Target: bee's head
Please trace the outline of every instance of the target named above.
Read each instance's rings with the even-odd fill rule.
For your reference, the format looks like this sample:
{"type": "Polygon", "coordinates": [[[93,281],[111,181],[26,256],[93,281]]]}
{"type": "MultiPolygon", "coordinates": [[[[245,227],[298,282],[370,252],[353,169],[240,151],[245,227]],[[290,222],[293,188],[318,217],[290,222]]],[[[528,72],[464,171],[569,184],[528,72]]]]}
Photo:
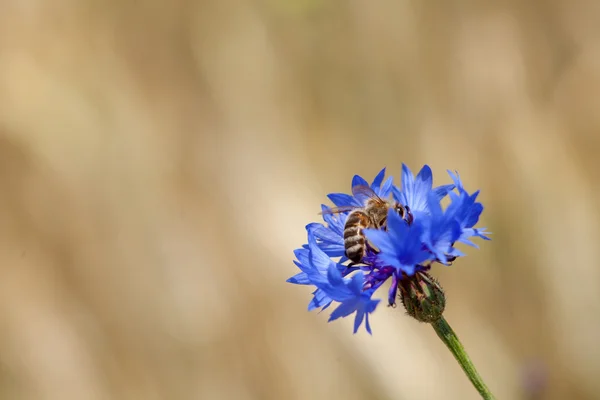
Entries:
{"type": "Polygon", "coordinates": [[[405,208],[400,203],[396,203],[394,207],[394,209],[398,214],[401,218],[404,218],[405,212],[405,208]]]}

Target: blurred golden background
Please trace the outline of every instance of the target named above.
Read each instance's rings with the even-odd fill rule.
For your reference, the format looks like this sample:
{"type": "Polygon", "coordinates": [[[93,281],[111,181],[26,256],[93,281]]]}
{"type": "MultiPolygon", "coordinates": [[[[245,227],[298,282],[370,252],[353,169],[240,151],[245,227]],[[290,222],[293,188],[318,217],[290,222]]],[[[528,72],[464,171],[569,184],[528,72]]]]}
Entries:
{"type": "Polygon", "coordinates": [[[449,182],[445,169],[458,169],[468,190],[482,189],[480,199],[486,207],[480,225],[492,230],[494,238],[451,267],[433,270],[448,292],[447,316],[497,399],[600,399],[600,271],[598,267],[600,144],[600,6],[593,2],[547,1],[489,3],[485,2],[264,0],[187,1],[1,0],[0,17],[0,399],[478,399],[477,393],[432,329],[405,316],[402,308],[380,307],[371,319],[374,334],[352,334],[351,319],[326,324],[328,314],[306,313],[311,289],[284,283],[295,272],[292,250],[306,242],[305,224],[315,221],[328,192],[349,191],[352,174],[371,179],[385,165],[398,182],[402,161],[417,172],[424,163],[432,165],[436,185],[449,182]]]}

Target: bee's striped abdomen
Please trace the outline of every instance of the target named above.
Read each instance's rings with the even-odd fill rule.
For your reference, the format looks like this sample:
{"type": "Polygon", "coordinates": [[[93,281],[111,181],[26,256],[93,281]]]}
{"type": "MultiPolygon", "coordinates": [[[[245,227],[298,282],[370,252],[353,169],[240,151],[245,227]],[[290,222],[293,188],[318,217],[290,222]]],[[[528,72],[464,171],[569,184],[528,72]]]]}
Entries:
{"type": "Polygon", "coordinates": [[[362,230],[370,226],[370,220],[366,213],[361,210],[357,210],[350,213],[346,222],[344,232],[344,242],[346,253],[346,255],[352,262],[359,263],[365,254],[365,238],[362,230]]]}

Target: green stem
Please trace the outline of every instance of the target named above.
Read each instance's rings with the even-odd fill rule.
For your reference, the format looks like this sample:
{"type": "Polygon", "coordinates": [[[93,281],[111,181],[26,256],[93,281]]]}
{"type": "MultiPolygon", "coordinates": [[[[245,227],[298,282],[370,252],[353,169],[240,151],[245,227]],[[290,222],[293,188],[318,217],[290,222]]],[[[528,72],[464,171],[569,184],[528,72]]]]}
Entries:
{"type": "Polygon", "coordinates": [[[432,325],[437,334],[450,350],[464,371],[471,382],[485,400],[494,400],[494,397],[489,390],[478,373],[457,336],[443,316],[439,319],[431,324],[432,325]]]}

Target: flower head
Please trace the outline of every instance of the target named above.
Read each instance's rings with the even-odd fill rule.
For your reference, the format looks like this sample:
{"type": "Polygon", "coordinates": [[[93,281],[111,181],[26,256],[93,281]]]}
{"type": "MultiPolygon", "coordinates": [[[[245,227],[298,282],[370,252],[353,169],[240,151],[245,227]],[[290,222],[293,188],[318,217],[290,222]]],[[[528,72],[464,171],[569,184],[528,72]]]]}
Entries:
{"type": "Polygon", "coordinates": [[[312,223],[307,226],[308,243],[295,251],[295,264],[301,271],[289,279],[290,283],[314,286],[313,298],[309,304],[309,310],[318,309],[324,310],[335,302],[339,304],[331,314],[329,321],[355,314],[354,333],[364,323],[367,331],[371,333],[369,317],[380,301],[371,297],[386,281],[391,280],[387,304],[395,306],[398,288],[402,290],[404,302],[410,287],[417,277],[426,276],[433,263],[448,264],[464,254],[453,246],[459,242],[475,246],[471,239],[477,237],[488,240],[486,229],[474,228],[483,210],[483,204],[476,202],[479,191],[470,194],[465,190],[457,173],[448,172],[454,183],[434,188],[431,169],[426,164],[415,177],[407,166],[403,164],[401,188],[394,186],[391,176],[384,181],[385,167],[370,184],[362,177],[355,175],[352,181],[352,194],[334,193],[328,196],[338,209],[332,210],[323,204],[322,209],[324,223],[312,223]],[[393,202],[389,202],[386,223],[379,227],[372,223],[359,233],[366,238],[364,255],[359,264],[349,263],[345,255],[344,232],[349,211],[366,206],[366,200],[362,195],[361,187],[367,187],[382,199],[388,198],[390,193],[405,212],[401,216],[393,202]],[[451,203],[444,210],[440,203],[448,195],[451,203]]]}

